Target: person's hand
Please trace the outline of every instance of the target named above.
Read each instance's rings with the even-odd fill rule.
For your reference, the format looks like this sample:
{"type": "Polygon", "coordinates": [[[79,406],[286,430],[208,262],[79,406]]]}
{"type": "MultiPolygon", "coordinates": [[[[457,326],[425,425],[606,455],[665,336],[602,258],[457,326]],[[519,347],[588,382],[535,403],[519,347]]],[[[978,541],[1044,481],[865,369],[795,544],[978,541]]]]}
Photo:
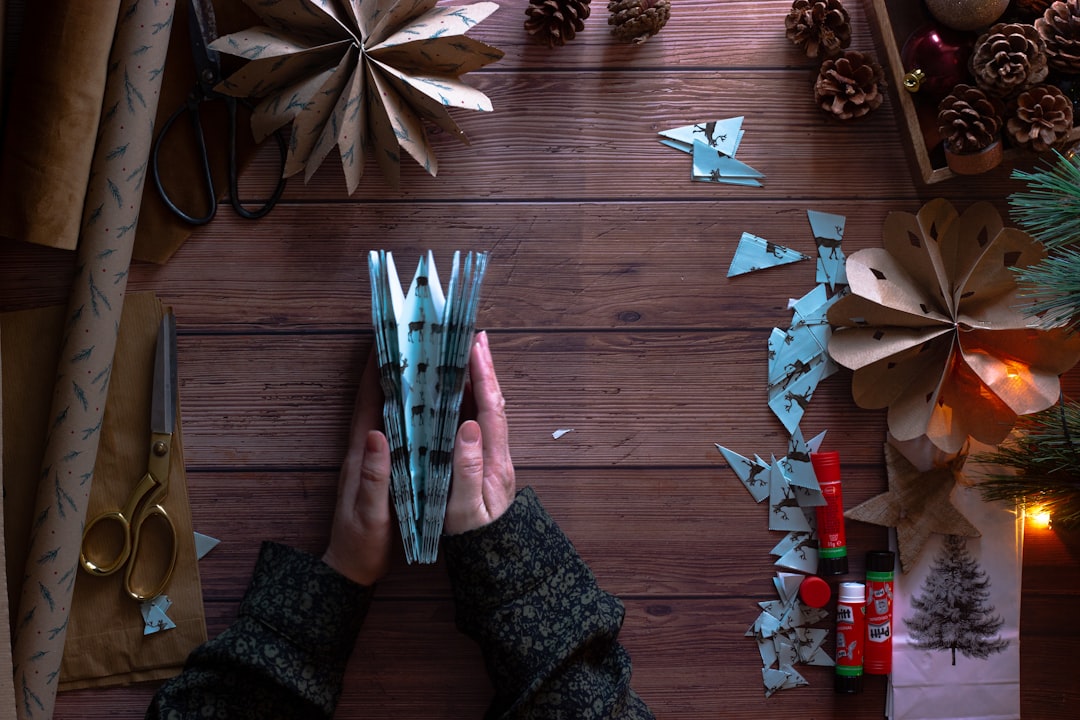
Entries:
{"type": "Polygon", "coordinates": [[[515,493],[515,475],[509,451],[508,427],[504,401],[495,372],[486,333],[479,332],[471,351],[470,364],[472,396],[476,407],[476,419],[463,422],[456,436],[453,466],[453,477],[443,529],[449,534],[458,534],[487,525],[501,516],[512,503],[515,493]]]}
{"type": "Polygon", "coordinates": [[[356,583],[370,586],[386,574],[389,564],[392,530],[390,499],[390,449],[386,437],[375,428],[380,427],[383,396],[379,386],[379,372],[377,356],[373,350],[364,370],[354,407],[347,453],[340,474],[337,498],[329,545],[322,559],[330,567],[356,583]]]}

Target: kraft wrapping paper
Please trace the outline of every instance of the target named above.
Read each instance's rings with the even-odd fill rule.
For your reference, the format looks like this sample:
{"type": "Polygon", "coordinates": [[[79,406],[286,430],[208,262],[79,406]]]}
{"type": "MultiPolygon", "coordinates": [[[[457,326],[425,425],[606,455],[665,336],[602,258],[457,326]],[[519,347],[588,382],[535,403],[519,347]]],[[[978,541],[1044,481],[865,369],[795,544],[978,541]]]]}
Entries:
{"type": "MultiPolygon", "coordinates": [[[[168,614],[178,627],[144,637],[140,606],[123,593],[121,572],[103,578],[78,571],[60,677],[60,690],[121,684],[165,678],[178,673],[190,651],[207,639],[184,468],[180,422],[173,443],[169,493],[163,504],[177,527],[178,557],[173,580],[165,591],[172,601],[168,614]]],[[[27,562],[26,546],[33,515],[39,462],[49,421],[47,399],[52,389],[52,372],[67,309],[61,306],[0,314],[0,342],[4,343],[2,385],[9,440],[4,458],[7,565],[11,596],[17,598],[27,562]]],[[[120,507],[146,468],[154,352],[163,307],[152,293],[129,294],[124,305],[87,516],[120,507]]]]}
{"type": "MultiPolygon", "coordinates": [[[[160,168],[166,189],[175,203],[189,213],[202,215],[206,208],[203,173],[192,126],[187,117],[180,117],[171,129],[160,149],[160,168]]],[[[165,264],[189,237],[194,228],[175,216],[163,203],[153,182],[149,178],[143,190],[142,210],[133,253],[135,259],[165,264]]],[[[188,3],[178,3],[167,58],[155,126],[160,127],[185,101],[196,81],[194,65],[189,45],[188,3]]],[[[219,199],[227,196],[228,125],[225,105],[218,100],[201,105],[202,123],[212,177],[219,199]]],[[[249,25],[256,17],[245,4],[236,0],[216,0],[214,4],[218,33],[249,25]]],[[[250,129],[250,114],[242,104],[237,108],[236,148],[239,167],[244,168],[255,155],[257,147],[250,129]]],[[[240,177],[241,197],[263,198],[269,196],[272,188],[250,186],[240,177]]],[[[267,144],[275,146],[266,149],[275,157],[278,151],[272,138],[267,144]]],[[[218,212],[231,215],[232,208],[226,203],[218,212]]]]}
{"type": "Polygon", "coordinates": [[[52,2],[29,2],[26,6],[17,61],[18,70],[11,85],[11,102],[0,170],[0,235],[66,249],[75,249],[102,105],[109,54],[112,44],[120,0],[56,0],[52,2]]]}
{"type": "MultiPolygon", "coordinates": [[[[28,4],[15,66],[17,82],[4,90],[12,95],[12,121],[6,129],[0,171],[0,236],[66,249],[76,249],[105,87],[107,65],[121,0],[61,0],[28,4]]],[[[190,123],[183,117],[174,126],[161,151],[161,166],[171,198],[181,207],[200,214],[205,206],[202,169],[190,123]]],[[[155,185],[149,178],[142,187],[142,204],[133,253],[135,259],[162,264],[168,261],[195,229],[172,214],[160,199],[155,185]]],[[[154,126],[159,127],[184,102],[196,81],[190,49],[186,2],[177,4],[154,126]]],[[[214,184],[221,198],[227,194],[227,167],[228,129],[224,104],[212,101],[200,109],[214,184]]],[[[219,34],[249,26],[257,17],[244,3],[233,0],[214,1],[219,34]]],[[[241,106],[238,113],[237,158],[242,168],[255,156],[256,144],[249,128],[249,112],[241,106]]],[[[242,196],[268,196],[269,189],[253,187],[248,194],[241,179],[242,196]]]]}
{"type": "Polygon", "coordinates": [[[123,0],[109,64],[100,132],[93,159],[78,248],[76,272],[69,302],[60,354],[27,557],[34,561],[33,575],[24,582],[15,619],[13,655],[17,710],[22,720],[52,717],[77,570],[81,531],[86,516],[140,206],[141,193],[147,177],[148,159],[173,15],[172,0],[123,0]]]}

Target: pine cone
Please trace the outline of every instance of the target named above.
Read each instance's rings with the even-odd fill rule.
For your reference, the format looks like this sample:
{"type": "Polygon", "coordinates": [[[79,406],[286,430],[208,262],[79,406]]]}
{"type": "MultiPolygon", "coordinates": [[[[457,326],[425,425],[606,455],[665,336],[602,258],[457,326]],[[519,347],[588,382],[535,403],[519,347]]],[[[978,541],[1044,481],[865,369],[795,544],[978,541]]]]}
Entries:
{"type": "Polygon", "coordinates": [[[1027,90],[1019,95],[1006,125],[1009,136],[1016,145],[1040,153],[1058,145],[1066,138],[1073,126],[1073,110],[1071,102],[1060,89],[1052,85],[1038,85],[1027,90]]]}
{"type": "Polygon", "coordinates": [[[957,154],[968,154],[977,152],[986,148],[998,139],[1002,122],[998,107],[993,100],[978,88],[964,84],[959,84],[939,103],[937,116],[940,135],[950,150],[957,154]]]}
{"type": "Polygon", "coordinates": [[[525,30],[531,35],[535,35],[552,47],[564,45],[575,37],[584,27],[584,21],[591,15],[590,0],[530,0],[526,12],[527,19],[524,24],[525,30]]]}
{"type": "Polygon", "coordinates": [[[1045,12],[1043,16],[1035,20],[1035,27],[1044,42],[1049,65],[1053,68],[1067,74],[1080,73],[1080,2],[1076,0],[1069,0],[1065,2],[1055,2],[1045,12]]]}
{"type": "Polygon", "coordinates": [[[670,0],[609,0],[608,9],[610,13],[608,24],[613,26],[612,32],[619,41],[641,44],[661,30],[670,17],[670,0]]]}
{"type": "Polygon", "coordinates": [[[880,106],[884,98],[886,83],[883,69],[872,56],[856,51],[848,51],[838,58],[824,60],[814,87],[814,100],[824,111],[844,120],[861,117],[880,106]]]}
{"type": "Polygon", "coordinates": [[[851,43],[851,28],[849,14],[839,0],[795,0],[785,20],[786,37],[810,58],[839,56],[851,43]]]}
{"type": "Polygon", "coordinates": [[[972,73],[979,88],[988,94],[1003,98],[1017,93],[1044,80],[1049,72],[1044,43],[1033,25],[1018,23],[998,23],[992,27],[976,41],[971,60],[972,73]]]}

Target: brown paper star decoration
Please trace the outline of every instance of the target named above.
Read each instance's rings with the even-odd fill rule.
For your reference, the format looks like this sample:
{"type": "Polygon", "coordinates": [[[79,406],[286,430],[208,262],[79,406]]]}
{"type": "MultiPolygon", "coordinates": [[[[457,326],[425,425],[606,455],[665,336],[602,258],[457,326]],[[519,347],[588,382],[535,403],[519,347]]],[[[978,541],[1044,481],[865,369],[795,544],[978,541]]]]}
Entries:
{"type": "Polygon", "coordinates": [[[461,81],[460,76],[500,59],[504,52],[463,35],[499,7],[492,1],[463,6],[436,6],[436,0],[244,0],[266,24],[221,37],[210,46],[217,51],[250,60],[218,86],[219,91],[237,97],[261,98],[252,115],[252,130],[258,141],[291,122],[292,134],[284,175],[290,176],[304,169],[306,183],[334,145],[338,146],[349,195],[354,192],[362,176],[366,155],[374,155],[384,177],[395,189],[399,183],[400,148],[404,150],[434,177],[439,169],[423,123],[430,122],[466,143],[466,136],[447,112],[448,106],[489,112],[493,108],[487,96],[461,81]]]}
{"type": "Polygon", "coordinates": [[[948,465],[924,472],[918,469],[893,446],[886,442],[885,451],[889,490],[845,512],[845,518],[896,528],[899,557],[902,571],[907,572],[916,564],[930,535],[934,533],[979,537],[981,532],[951,503],[950,495],[961,472],[965,457],[960,455],[948,465]]]}
{"type": "Polygon", "coordinates": [[[993,204],[977,202],[960,215],[947,200],[937,199],[925,204],[916,215],[893,211],[884,222],[884,248],[863,249],[848,256],[846,271],[851,293],[831,306],[827,319],[835,327],[828,348],[834,361],[854,371],[852,388],[855,402],[863,408],[888,408],[888,429],[899,441],[925,436],[946,453],[957,453],[970,437],[993,446],[1003,441],[1019,416],[1036,412],[1054,404],[1059,396],[1059,377],[1080,359],[1080,335],[1070,335],[1065,329],[1045,330],[1032,327],[1015,280],[1015,271],[1045,257],[1044,246],[1022,230],[1005,227],[993,204]]]}

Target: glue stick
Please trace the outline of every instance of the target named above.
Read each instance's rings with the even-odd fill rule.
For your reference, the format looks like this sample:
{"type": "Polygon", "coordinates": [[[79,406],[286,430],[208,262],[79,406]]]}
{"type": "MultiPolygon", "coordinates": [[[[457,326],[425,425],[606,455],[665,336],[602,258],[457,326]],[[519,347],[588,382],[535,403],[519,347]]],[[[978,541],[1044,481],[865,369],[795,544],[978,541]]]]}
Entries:
{"type": "Polygon", "coordinates": [[[811,460],[815,475],[827,505],[816,507],[817,532],[819,544],[818,559],[818,575],[827,576],[842,575],[848,573],[848,561],[844,520],[844,513],[840,477],[840,467],[839,452],[829,452],[811,453],[811,460]]]}
{"type": "Polygon", "coordinates": [[[894,553],[885,551],[871,551],[866,554],[866,618],[865,673],[870,674],[888,675],[891,671],[892,649],[893,583],[894,571],[894,553]]]}
{"type": "Polygon", "coordinates": [[[864,583],[844,582],[840,584],[836,615],[836,647],[834,689],[836,693],[852,694],[861,692],[861,683],[863,672],[865,625],[865,587],[864,583]]]}

